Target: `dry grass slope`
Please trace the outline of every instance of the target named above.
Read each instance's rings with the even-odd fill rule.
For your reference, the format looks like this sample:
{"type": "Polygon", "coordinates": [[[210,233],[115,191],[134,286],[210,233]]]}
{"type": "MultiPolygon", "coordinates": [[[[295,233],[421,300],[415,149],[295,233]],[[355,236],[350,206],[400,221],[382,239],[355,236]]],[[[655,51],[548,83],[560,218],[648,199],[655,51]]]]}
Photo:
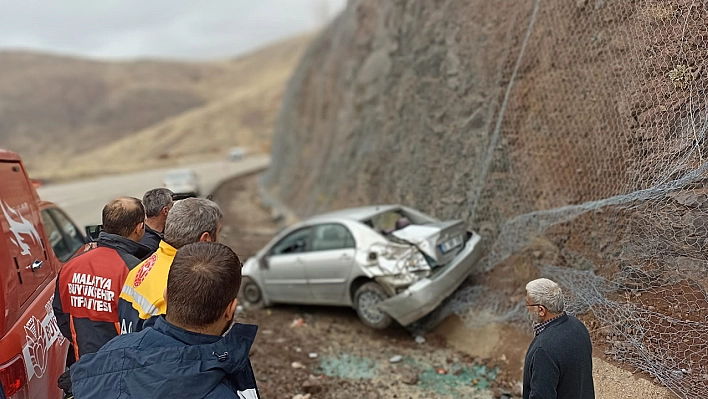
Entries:
{"type": "Polygon", "coordinates": [[[237,58],[205,63],[146,61],[111,63],[80,59],[19,52],[0,53],[0,146],[19,152],[25,160],[32,174],[36,177],[62,179],[170,165],[185,161],[225,155],[227,147],[239,145],[258,152],[269,152],[272,129],[286,82],[312,36],[305,35],[277,43],[237,58]]]}

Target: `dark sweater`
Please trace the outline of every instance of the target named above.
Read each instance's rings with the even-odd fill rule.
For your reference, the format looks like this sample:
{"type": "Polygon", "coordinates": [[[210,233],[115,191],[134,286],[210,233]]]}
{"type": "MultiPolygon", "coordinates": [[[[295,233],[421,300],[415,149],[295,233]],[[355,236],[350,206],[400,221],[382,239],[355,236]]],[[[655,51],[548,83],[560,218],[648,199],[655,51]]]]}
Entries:
{"type": "Polygon", "coordinates": [[[549,324],[532,342],[526,355],[524,368],[523,387],[523,399],[595,399],[592,375],[592,347],[589,334],[583,323],[573,316],[563,315],[549,324]]]}
{"type": "Polygon", "coordinates": [[[143,237],[140,242],[142,244],[150,248],[152,254],[159,248],[159,244],[163,237],[163,233],[157,231],[152,229],[145,223],[145,233],[143,237]]]}

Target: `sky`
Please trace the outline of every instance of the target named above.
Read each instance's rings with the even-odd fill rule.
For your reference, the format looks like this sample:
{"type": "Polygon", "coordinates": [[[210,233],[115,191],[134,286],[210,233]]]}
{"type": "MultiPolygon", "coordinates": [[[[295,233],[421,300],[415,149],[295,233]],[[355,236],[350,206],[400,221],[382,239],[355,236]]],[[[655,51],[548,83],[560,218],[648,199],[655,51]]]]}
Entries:
{"type": "Polygon", "coordinates": [[[161,58],[202,60],[231,57],[296,34],[315,30],[322,27],[345,7],[347,0],[108,0],[2,0],[0,4],[0,50],[22,49],[107,59],[161,58]]]}

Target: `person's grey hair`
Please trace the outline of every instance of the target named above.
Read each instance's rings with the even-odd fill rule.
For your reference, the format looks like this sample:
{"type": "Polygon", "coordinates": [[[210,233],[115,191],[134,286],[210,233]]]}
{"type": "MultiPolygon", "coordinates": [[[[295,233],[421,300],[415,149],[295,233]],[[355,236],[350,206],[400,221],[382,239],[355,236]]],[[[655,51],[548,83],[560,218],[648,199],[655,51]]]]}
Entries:
{"type": "Polygon", "coordinates": [[[163,208],[167,206],[172,202],[173,192],[166,188],[156,188],[146,192],[143,197],[142,201],[146,212],[146,217],[151,218],[159,215],[163,208]]]}
{"type": "Polygon", "coordinates": [[[565,307],[563,293],[559,285],[553,281],[545,278],[541,278],[529,282],[526,286],[526,290],[530,300],[535,304],[543,305],[550,313],[560,313],[564,311],[565,307]]]}
{"type": "Polygon", "coordinates": [[[219,207],[215,202],[201,198],[188,198],[175,202],[167,217],[164,234],[164,241],[178,249],[188,244],[198,242],[204,232],[209,233],[213,239],[216,239],[217,230],[222,214],[219,207]]]}

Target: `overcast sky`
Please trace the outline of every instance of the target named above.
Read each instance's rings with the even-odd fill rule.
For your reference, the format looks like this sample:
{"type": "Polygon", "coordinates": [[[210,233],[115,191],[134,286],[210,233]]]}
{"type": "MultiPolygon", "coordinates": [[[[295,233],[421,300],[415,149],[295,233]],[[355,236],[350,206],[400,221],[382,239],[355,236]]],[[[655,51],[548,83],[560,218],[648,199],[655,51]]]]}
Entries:
{"type": "Polygon", "coordinates": [[[311,31],[323,26],[327,17],[332,18],[343,9],[347,0],[90,0],[0,0],[0,50],[20,48],[94,57],[123,59],[147,57],[158,58],[201,59],[230,57],[297,33],[311,31]]]}

